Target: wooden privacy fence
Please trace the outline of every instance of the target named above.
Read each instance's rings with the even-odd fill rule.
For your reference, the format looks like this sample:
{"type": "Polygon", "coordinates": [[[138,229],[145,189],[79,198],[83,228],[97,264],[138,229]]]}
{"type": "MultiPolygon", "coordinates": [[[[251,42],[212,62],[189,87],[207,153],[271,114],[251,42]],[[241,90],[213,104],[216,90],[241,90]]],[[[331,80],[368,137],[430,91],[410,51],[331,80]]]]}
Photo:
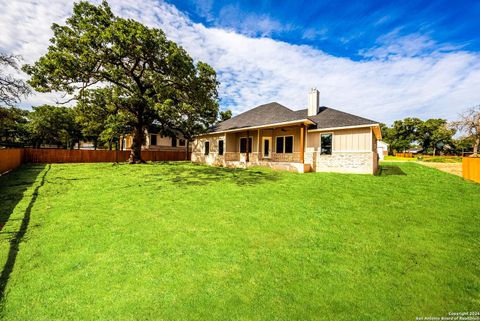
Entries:
{"type": "Polygon", "coordinates": [[[412,153],[395,153],[396,158],[397,157],[412,158],[414,157],[414,154],[412,153]]]}
{"type": "Polygon", "coordinates": [[[18,167],[23,163],[24,149],[0,149],[0,174],[2,174],[18,167]]]}
{"type": "MultiPolygon", "coordinates": [[[[27,163],[79,163],[102,162],[122,162],[127,161],[130,155],[130,151],[92,150],[74,150],[52,149],[25,149],[24,162],[27,163]]],[[[170,161],[189,160],[191,157],[186,158],[186,151],[142,151],[142,159],[146,161],[170,161]]]]}
{"type": "Polygon", "coordinates": [[[462,172],[463,178],[474,181],[478,183],[480,183],[480,158],[468,157],[464,157],[462,160],[462,172]]]}
{"type": "MultiPolygon", "coordinates": [[[[24,149],[0,149],[0,174],[20,166],[23,163],[81,163],[104,162],[122,162],[127,161],[130,155],[130,151],[90,150],[75,150],[53,149],[33,149],[28,148],[24,149]]],[[[142,159],[146,161],[175,161],[190,160],[190,154],[185,151],[175,151],[169,150],[167,151],[142,151],[142,159]]]]}

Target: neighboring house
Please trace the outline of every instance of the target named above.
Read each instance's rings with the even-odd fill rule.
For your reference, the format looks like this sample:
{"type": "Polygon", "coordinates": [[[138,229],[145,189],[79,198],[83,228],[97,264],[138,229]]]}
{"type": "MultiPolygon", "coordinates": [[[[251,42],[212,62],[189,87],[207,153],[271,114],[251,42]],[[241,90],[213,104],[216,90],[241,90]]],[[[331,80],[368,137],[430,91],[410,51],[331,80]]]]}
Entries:
{"type": "Polygon", "coordinates": [[[406,149],[406,153],[417,154],[419,154],[423,152],[423,148],[411,148],[407,150],[406,149]]]}
{"type": "Polygon", "coordinates": [[[319,107],[319,91],[313,88],[310,92],[308,108],[295,111],[275,102],[259,106],[216,125],[208,133],[199,136],[194,140],[192,150],[192,161],[216,165],[234,167],[239,166],[244,167],[258,165],[298,172],[311,172],[375,173],[378,169],[377,140],[381,138],[380,126],[377,122],[327,107],[319,107]]]}
{"type": "MultiPolygon", "coordinates": [[[[142,150],[149,150],[156,151],[160,150],[181,151],[185,151],[187,143],[185,139],[182,138],[179,134],[178,137],[163,136],[159,134],[147,132],[145,136],[146,136],[145,143],[142,147],[142,150]]],[[[132,136],[128,135],[124,140],[124,149],[131,149],[132,141],[132,136]]],[[[188,149],[191,149],[190,145],[188,149]]]]}
{"type": "Polygon", "coordinates": [[[384,160],[384,156],[388,156],[388,146],[390,145],[382,141],[377,141],[377,153],[379,157],[380,160],[384,160]]]}

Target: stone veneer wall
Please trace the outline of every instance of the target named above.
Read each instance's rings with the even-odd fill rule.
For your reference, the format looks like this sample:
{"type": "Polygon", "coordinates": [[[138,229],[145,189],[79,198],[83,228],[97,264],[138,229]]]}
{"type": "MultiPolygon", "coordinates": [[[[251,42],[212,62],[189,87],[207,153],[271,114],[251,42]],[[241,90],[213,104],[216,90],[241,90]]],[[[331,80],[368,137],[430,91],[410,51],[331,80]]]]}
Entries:
{"type": "Polygon", "coordinates": [[[374,162],[375,153],[371,152],[333,152],[332,155],[322,155],[318,152],[305,152],[305,164],[312,164],[312,170],[316,172],[332,172],[355,173],[373,174],[376,170],[374,162]]]}

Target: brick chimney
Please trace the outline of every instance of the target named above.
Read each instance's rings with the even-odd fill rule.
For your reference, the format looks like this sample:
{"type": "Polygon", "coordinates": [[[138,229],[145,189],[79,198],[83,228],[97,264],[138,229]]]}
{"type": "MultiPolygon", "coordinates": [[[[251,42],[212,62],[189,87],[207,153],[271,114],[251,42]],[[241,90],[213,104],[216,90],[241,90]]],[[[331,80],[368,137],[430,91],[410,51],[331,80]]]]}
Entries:
{"type": "Polygon", "coordinates": [[[308,116],[314,116],[318,114],[320,105],[320,93],[316,88],[312,88],[308,96],[308,116]]]}

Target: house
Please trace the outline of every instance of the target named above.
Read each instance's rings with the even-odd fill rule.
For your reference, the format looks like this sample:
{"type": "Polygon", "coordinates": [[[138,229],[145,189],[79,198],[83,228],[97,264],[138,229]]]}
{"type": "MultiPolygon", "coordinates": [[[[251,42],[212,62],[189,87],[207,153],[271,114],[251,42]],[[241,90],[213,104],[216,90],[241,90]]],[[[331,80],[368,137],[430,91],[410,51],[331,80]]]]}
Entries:
{"type": "Polygon", "coordinates": [[[378,122],[367,119],[327,107],[320,107],[320,96],[318,90],[312,89],[309,94],[308,108],[294,111],[276,102],[261,105],[218,124],[210,129],[206,134],[197,136],[192,145],[192,161],[214,165],[233,167],[266,166],[276,169],[281,169],[298,172],[310,172],[376,173],[378,167],[377,140],[381,139],[381,134],[378,122]]]}
{"type": "MultiPolygon", "coordinates": [[[[160,134],[151,131],[147,131],[145,137],[145,142],[142,146],[142,150],[163,151],[184,151],[187,147],[187,143],[185,139],[181,135],[175,136],[163,136],[160,134]]],[[[124,149],[130,149],[132,144],[132,137],[133,136],[129,135],[124,138],[124,149]]]]}
{"type": "Polygon", "coordinates": [[[388,156],[388,146],[390,145],[382,141],[378,141],[377,144],[377,153],[379,157],[380,160],[384,160],[384,156],[388,156]]]}
{"type": "Polygon", "coordinates": [[[406,153],[416,154],[420,154],[424,151],[423,148],[419,147],[415,148],[411,148],[407,150],[406,149],[406,153]]]}

